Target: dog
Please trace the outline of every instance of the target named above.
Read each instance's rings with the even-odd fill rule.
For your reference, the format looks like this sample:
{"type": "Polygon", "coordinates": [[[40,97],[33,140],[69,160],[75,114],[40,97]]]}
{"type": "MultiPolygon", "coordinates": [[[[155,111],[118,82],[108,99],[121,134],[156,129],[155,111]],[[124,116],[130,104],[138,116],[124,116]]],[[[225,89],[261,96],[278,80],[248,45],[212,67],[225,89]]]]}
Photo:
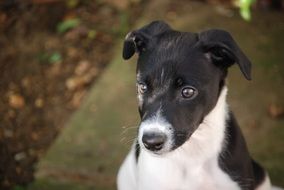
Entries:
{"type": "Polygon", "coordinates": [[[162,21],[155,21],[139,29],[128,33],[125,39],[123,49],[123,59],[129,59],[138,52],[137,71],[137,88],[139,111],[141,122],[138,128],[138,135],[128,155],[119,170],[117,180],[118,190],[268,190],[272,189],[267,172],[256,162],[250,156],[244,137],[232,112],[225,101],[227,92],[226,79],[229,67],[236,64],[246,79],[251,81],[251,63],[228,32],[216,28],[199,33],[181,32],[174,30],[166,23],[162,21]]]}

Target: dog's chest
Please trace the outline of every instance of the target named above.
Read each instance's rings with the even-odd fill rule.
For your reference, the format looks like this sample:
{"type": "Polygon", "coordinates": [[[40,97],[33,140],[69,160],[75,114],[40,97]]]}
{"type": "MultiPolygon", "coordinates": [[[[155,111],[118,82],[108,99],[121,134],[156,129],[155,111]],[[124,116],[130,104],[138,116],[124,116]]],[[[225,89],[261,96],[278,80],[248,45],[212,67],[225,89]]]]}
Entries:
{"type": "Polygon", "coordinates": [[[219,168],[218,164],[217,159],[213,159],[203,164],[199,164],[196,160],[193,162],[189,159],[188,161],[184,160],[183,161],[172,158],[166,158],[156,157],[145,152],[142,152],[139,159],[138,168],[138,184],[139,190],[152,190],[156,189],[171,190],[213,190],[238,190],[240,189],[236,182],[230,179],[230,177],[219,168]]]}

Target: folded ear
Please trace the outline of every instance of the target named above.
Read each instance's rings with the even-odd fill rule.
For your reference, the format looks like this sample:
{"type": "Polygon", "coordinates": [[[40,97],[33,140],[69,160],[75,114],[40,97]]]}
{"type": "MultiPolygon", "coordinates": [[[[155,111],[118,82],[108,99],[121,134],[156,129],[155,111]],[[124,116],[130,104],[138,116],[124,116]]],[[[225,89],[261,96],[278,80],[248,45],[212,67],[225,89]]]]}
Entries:
{"type": "Polygon", "coordinates": [[[246,56],[241,50],[232,37],[229,33],[223,30],[220,30],[214,29],[212,30],[204,31],[199,34],[199,39],[201,42],[204,49],[210,56],[214,64],[218,65],[220,67],[227,68],[235,63],[237,63],[240,69],[247,80],[251,80],[251,63],[246,56]]]}
{"type": "Polygon", "coordinates": [[[132,57],[133,56],[135,52],[140,53],[146,50],[149,42],[154,36],[164,32],[172,28],[166,23],[162,21],[154,21],[149,24],[137,30],[130,32],[127,34],[124,42],[123,51],[123,57],[124,59],[128,59],[132,57]]]}

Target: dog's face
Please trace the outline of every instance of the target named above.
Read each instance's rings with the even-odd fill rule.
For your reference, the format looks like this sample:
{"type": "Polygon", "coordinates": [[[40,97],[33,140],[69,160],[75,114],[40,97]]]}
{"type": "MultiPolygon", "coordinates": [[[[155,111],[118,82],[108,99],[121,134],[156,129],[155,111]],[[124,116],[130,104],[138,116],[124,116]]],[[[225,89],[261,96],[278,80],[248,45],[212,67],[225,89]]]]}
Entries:
{"type": "Polygon", "coordinates": [[[142,120],[139,132],[139,138],[142,143],[143,135],[150,133],[162,133],[166,134],[163,152],[173,149],[183,144],[197,128],[202,121],[204,117],[214,106],[217,100],[219,91],[222,86],[222,82],[223,72],[211,63],[211,60],[201,51],[201,47],[196,46],[197,41],[195,35],[187,33],[181,35],[178,33],[172,33],[162,36],[158,39],[153,50],[146,53],[140,56],[137,67],[137,89],[139,105],[139,110],[142,120]]]}
{"type": "Polygon", "coordinates": [[[137,68],[137,89],[139,105],[139,111],[141,118],[141,123],[139,127],[138,141],[141,146],[157,154],[165,153],[174,150],[186,142],[202,122],[204,117],[214,108],[221,90],[224,85],[224,81],[227,74],[227,68],[237,62],[246,78],[250,80],[250,63],[234,42],[230,35],[226,32],[218,30],[207,31],[199,34],[189,33],[184,33],[171,30],[169,26],[162,22],[154,22],[138,30],[128,34],[124,44],[123,57],[126,59],[130,58],[135,52],[139,53],[137,68]]]}

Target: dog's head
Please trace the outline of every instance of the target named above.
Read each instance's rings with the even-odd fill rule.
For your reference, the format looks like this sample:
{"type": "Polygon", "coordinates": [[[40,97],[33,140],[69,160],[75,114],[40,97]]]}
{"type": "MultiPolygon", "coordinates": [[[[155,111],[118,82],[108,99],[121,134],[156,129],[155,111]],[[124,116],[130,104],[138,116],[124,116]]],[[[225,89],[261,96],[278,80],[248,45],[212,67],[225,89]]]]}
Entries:
{"type": "Polygon", "coordinates": [[[210,30],[199,33],[180,32],[173,30],[165,23],[161,21],[155,21],[137,30],[130,32],[126,37],[123,49],[123,58],[128,59],[132,57],[136,51],[139,56],[137,66],[137,89],[139,104],[139,111],[141,118],[141,122],[139,129],[138,140],[141,146],[157,154],[168,152],[180,146],[187,141],[198,127],[205,117],[215,106],[227,75],[227,69],[236,62],[246,78],[250,81],[251,75],[251,63],[243,53],[228,32],[221,30],[210,30]]]}

